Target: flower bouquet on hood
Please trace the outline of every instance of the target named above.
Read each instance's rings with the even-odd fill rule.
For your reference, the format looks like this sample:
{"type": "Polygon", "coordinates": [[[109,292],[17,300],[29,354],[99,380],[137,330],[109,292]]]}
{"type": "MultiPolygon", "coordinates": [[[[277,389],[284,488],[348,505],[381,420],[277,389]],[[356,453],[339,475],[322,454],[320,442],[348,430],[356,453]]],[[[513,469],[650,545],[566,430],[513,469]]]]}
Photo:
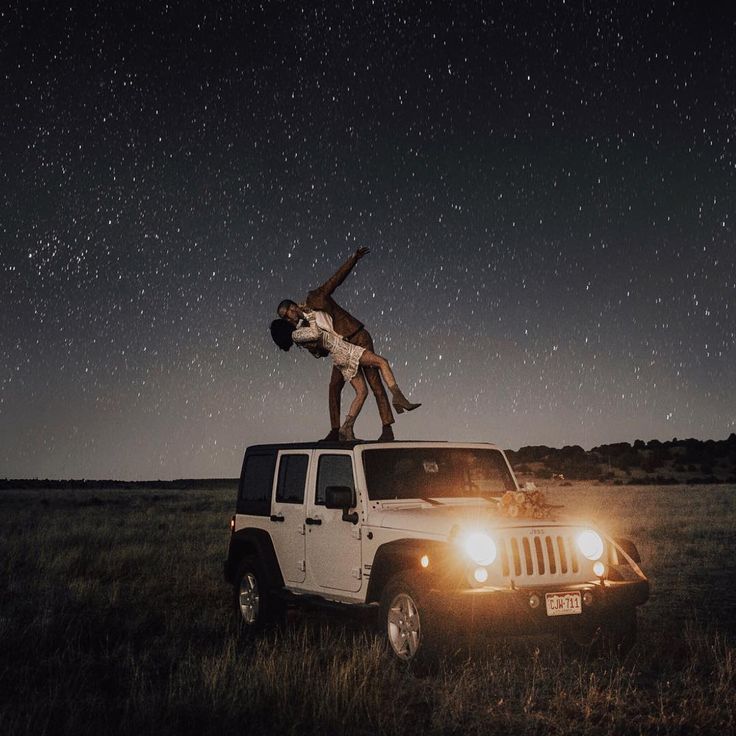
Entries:
{"type": "Polygon", "coordinates": [[[513,518],[518,517],[541,519],[554,519],[556,510],[562,506],[548,504],[545,495],[541,490],[533,489],[534,490],[512,491],[506,492],[500,499],[498,511],[500,515],[513,518]]]}

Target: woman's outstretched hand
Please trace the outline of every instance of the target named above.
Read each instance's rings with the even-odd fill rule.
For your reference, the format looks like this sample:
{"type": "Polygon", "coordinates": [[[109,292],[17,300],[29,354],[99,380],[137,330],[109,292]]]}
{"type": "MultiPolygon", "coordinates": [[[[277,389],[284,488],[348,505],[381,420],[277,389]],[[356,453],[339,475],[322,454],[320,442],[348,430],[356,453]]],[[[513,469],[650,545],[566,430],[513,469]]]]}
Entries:
{"type": "Polygon", "coordinates": [[[366,247],[360,247],[356,250],[355,255],[356,259],[359,260],[370,252],[370,249],[366,247]]]}

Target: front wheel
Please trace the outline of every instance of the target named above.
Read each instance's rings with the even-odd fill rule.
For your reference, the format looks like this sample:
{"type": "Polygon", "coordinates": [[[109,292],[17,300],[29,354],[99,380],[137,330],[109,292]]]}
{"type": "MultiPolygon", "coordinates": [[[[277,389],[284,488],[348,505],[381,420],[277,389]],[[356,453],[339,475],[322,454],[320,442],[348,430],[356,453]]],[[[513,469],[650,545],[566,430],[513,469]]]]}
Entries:
{"type": "Polygon", "coordinates": [[[427,664],[434,660],[440,648],[440,643],[435,624],[435,616],[423,595],[421,589],[405,577],[398,574],[388,583],[382,594],[379,611],[379,622],[391,653],[398,661],[410,664],[420,663],[427,664]]]}

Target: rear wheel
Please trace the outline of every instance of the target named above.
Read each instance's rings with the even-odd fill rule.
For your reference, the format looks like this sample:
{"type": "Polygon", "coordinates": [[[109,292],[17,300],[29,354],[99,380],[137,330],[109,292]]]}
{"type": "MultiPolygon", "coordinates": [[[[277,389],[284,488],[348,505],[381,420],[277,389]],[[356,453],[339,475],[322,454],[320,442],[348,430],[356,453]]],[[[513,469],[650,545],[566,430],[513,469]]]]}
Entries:
{"type": "Polygon", "coordinates": [[[235,606],[241,627],[247,633],[256,633],[279,622],[284,613],[283,603],[276,598],[267,578],[257,560],[250,558],[245,558],[239,565],[235,580],[234,591],[235,606]]]}

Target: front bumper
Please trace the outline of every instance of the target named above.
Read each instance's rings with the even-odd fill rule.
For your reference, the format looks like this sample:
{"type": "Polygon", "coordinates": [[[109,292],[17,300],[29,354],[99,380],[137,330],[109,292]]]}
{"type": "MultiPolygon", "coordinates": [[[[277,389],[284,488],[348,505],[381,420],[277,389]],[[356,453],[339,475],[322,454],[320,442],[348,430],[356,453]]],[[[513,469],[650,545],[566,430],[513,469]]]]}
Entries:
{"type": "Polygon", "coordinates": [[[450,593],[446,591],[430,590],[430,597],[433,607],[469,628],[488,630],[501,633],[529,633],[560,632],[571,628],[592,627],[617,620],[624,613],[647,601],[649,594],[649,581],[643,580],[619,582],[606,580],[604,584],[598,581],[571,585],[515,588],[491,588],[465,589],[450,593]],[[589,605],[583,604],[581,613],[561,616],[547,616],[544,593],[576,591],[590,592],[593,600],[589,605]],[[540,605],[534,609],[529,603],[533,594],[537,595],[540,605]]]}

